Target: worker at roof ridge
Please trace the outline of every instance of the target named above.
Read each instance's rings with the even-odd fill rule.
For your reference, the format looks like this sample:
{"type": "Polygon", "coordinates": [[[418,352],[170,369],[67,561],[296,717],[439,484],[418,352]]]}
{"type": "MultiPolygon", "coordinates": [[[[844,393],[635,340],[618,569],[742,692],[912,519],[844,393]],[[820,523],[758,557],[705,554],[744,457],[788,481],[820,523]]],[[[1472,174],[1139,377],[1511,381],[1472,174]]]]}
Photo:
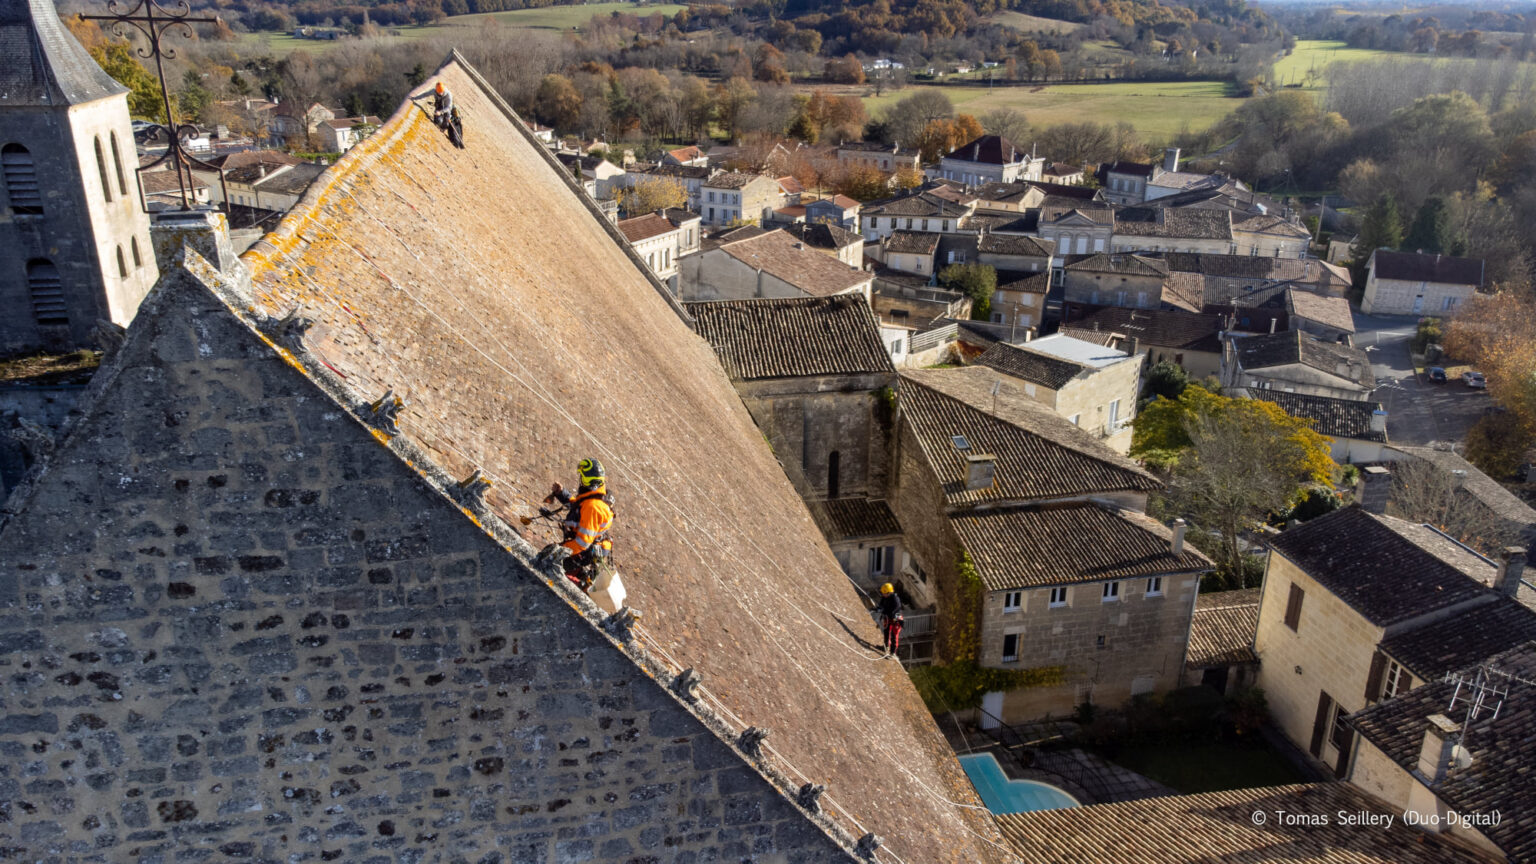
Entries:
{"type": "Polygon", "coordinates": [[[433,122],[443,128],[453,111],[453,96],[440,79],[436,84],[434,91],[433,122]]]}

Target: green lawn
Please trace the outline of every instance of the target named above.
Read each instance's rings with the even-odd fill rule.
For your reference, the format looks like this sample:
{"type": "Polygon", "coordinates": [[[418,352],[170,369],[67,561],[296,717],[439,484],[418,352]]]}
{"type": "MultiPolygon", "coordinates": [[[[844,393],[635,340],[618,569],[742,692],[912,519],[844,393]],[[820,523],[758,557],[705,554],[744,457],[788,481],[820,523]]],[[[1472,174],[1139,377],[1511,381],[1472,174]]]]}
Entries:
{"type": "MultiPolygon", "coordinates": [[[[988,88],[939,86],[953,102],[959,112],[980,116],[995,108],[1012,108],[1023,112],[1032,124],[1043,125],[1087,121],[1114,123],[1122,120],[1131,123],[1148,139],[1166,139],[1186,128],[1197,131],[1212,125],[1243,102],[1229,95],[1227,86],[1220,82],[1116,82],[1101,84],[1041,85],[1020,84],[988,88]]],[[[864,99],[865,108],[872,116],[918,89],[914,87],[864,99]]]]}
{"type": "MultiPolygon", "coordinates": [[[[567,30],[586,23],[593,15],[608,15],[615,11],[645,16],[658,13],[670,16],[687,7],[672,3],[642,4],[631,2],[606,2],[581,5],[556,6],[450,17],[435,25],[388,28],[383,40],[420,39],[453,34],[458,28],[483,26],[485,19],[494,18],[501,25],[509,28],[567,30]]],[[[262,50],[279,57],[301,48],[312,53],[322,53],[352,40],[347,39],[325,40],[297,39],[285,33],[258,32],[241,34],[240,43],[249,50],[262,50]]]]}
{"type": "Polygon", "coordinates": [[[1261,745],[1215,744],[1164,744],[1120,751],[1112,761],[1186,794],[1297,783],[1303,780],[1284,758],[1261,745]]]}
{"type": "Polygon", "coordinates": [[[1084,26],[1080,23],[1040,17],[1015,11],[1002,11],[991,14],[987,20],[992,23],[1025,32],[1040,32],[1057,33],[1072,32],[1084,26]]]}
{"type": "Polygon", "coordinates": [[[1356,62],[1389,58],[1419,57],[1428,60],[1426,56],[1370,49],[1350,48],[1342,41],[1300,40],[1291,54],[1278,60],[1274,67],[1276,78],[1284,85],[1304,83],[1308,72],[1314,70],[1319,74],[1314,90],[1326,85],[1321,76],[1328,66],[1336,62],[1356,62]]]}

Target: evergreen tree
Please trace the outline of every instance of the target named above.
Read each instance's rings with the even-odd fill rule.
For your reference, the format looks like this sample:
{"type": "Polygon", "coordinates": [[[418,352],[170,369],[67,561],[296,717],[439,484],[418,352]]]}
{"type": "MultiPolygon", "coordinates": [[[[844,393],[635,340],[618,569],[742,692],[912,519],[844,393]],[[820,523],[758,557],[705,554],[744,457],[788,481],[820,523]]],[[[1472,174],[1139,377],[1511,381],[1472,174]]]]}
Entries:
{"type": "Polygon", "coordinates": [[[1431,254],[1450,254],[1456,244],[1449,211],[1443,196],[1434,195],[1427,198],[1419,210],[1403,242],[1403,248],[1431,254]]]}
{"type": "Polygon", "coordinates": [[[1372,254],[1380,248],[1395,250],[1402,246],[1403,238],[1402,222],[1395,198],[1389,193],[1381,196],[1367,211],[1363,220],[1360,233],[1352,250],[1353,261],[1351,267],[1353,282],[1358,291],[1364,287],[1367,275],[1366,268],[1372,254]]]}

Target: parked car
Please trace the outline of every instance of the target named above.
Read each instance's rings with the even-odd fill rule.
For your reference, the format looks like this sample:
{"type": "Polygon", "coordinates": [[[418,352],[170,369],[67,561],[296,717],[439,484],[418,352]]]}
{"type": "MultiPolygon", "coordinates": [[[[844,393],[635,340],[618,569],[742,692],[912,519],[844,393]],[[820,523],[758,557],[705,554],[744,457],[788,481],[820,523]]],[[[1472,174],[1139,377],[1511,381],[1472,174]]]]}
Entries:
{"type": "Polygon", "coordinates": [[[1446,383],[1447,379],[1447,375],[1443,367],[1434,366],[1429,369],[1428,376],[1429,380],[1433,383],[1446,383]]]}
{"type": "Polygon", "coordinates": [[[1476,389],[1486,389],[1486,379],[1482,373],[1474,371],[1467,371],[1462,374],[1462,380],[1466,386],[1476,389]]]}

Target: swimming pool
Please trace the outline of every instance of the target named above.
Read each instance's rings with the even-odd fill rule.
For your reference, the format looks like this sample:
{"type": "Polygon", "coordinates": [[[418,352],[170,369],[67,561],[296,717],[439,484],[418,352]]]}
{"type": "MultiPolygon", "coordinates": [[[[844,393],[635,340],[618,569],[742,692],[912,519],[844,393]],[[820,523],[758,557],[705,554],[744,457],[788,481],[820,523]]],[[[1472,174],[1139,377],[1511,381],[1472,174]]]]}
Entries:
{"type": "Polygon", "coordinates": [[[988,753],[959,756],[961,764],[988,810],[997,815],[1032,811],[1078,807],[1080,803],[1070,794],[1052,785],[1030,780],[1009,780],[994,756],[988,753]]]}

